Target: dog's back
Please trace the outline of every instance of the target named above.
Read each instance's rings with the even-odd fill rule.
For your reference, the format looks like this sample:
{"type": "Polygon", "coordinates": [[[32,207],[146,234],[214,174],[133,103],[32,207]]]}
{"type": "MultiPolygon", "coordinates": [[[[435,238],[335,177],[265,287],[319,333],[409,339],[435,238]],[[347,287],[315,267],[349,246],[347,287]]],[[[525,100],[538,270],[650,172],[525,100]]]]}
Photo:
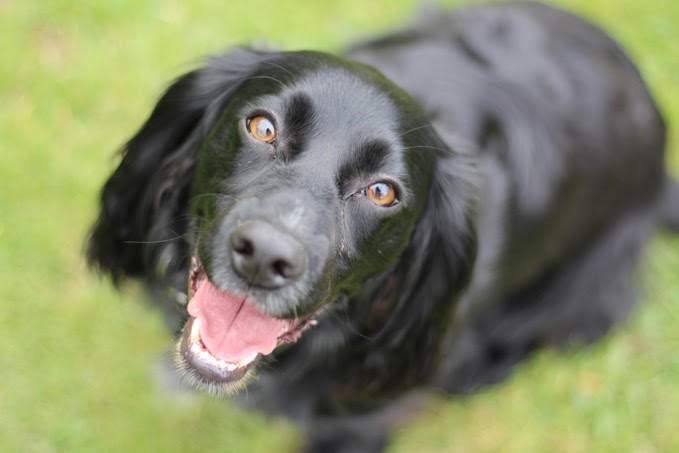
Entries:
{"type": "Polygon", "coordinates": [[[598,29],[568,13],[534,2],[468,8],[454,13],[436,13],[415,27],[353,48],[350,55],[375,66],[417,98],[428,111],[439,133],[454,147],[467,146],[479,161],[483,187],[479,220],[479,252],[471,285],[463,298],[458,314],[465,328],[455,330],[437,383],[453,391],[465,391],[502,378],[514,364],[541,345],[560,345],[595,340],[629,311],[634,301],[634,273],[644,245],[656,222],[658,203],[667,181],[663,171],[665,136],[665,125],[638,71],[617,44],[598,29]]]}

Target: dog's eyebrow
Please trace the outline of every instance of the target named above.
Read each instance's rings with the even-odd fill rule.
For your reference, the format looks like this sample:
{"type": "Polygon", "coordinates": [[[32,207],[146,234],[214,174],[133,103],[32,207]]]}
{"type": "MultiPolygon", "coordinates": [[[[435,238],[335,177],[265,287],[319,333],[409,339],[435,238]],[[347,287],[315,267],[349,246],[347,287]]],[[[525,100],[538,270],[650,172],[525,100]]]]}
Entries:
{"type": "Polygon", "coordinates": [[[378,172],[383,166],[391,151],[389,145],[385,142],[381,140],[371,140],[371,141],[361,144],[351,156],[348,161],[344,162],[338,171],[336,180],[338,187],[342,188],[343,186],[354,178],[360,175],[370,174],[378,172]]]}
{"type": "Polygon", "coordinates": [[[303,148],[311,128],[314,116],[314,112],[311,100],[307,95],[300,93],[292,95],[285,112],[284,117],[288,132],[288,152],[289,156],[293,156],[299,153],[303,148]]]}

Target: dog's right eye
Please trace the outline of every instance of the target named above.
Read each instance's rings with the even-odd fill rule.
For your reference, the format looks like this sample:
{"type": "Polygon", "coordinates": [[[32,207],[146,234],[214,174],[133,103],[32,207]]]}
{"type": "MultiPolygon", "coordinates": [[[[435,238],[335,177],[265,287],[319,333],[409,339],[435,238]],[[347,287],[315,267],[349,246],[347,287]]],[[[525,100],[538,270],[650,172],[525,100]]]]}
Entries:
{"type": "Polygon", "coordinates": [[[385,181],[381,181],[373,184],[365,189],[365,194],[368,199],[375,204],[381,207],[391,207],[398,203],[397,195],[395,187],[389,182],[385,181]]]}
{"type": "Polygon", "coordinates": [[[255,116],[248,118],[246,125],[251,136],[259,141],[267,143],[273,143],[277,137],[277,133],[273,123],[266,115],[255,115],[255,116]]]}

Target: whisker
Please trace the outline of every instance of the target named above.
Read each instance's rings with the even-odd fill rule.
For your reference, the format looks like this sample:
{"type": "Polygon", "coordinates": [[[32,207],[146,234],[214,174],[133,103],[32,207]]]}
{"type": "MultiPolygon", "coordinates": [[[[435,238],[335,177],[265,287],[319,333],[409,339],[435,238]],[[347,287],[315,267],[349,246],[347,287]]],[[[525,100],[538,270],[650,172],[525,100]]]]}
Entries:
{"type": "Polygon", "coordinates": [[[257,79],[263,79],[272,80],[278,83],[283,88],[287,88],[287,85],[278,79],[272,76],[260,75],[262,76],[252,76],[247,78],[246,80],[257,79]]]}
{"type": "Polygon", "coordinates": [[[267,64],[276,67],[282,70],[288,74],[289,76],[294,77],[294,74],[287,68],[281,64],[270,61],[265,61],[262,63],[267,64]]]}
{"type": "Polygon", "coordinates": [[[189,233],[183,233],[185,234],[177,235],[177,236],[166,239],[149,241],[136,241],[132,240],[124,241],[125,244],[158,244],[170,242],[180,239],[184,238],[189,233]]]}
{"type": "Polygon", "coordinates": [[[221,197],[238,201],[239,197],[229,194],[218,192],[205,192],[207,193],[203,193],[193,196],[190,200],[190,202],[200,199],[204,197],[221,197]]]}
{"type": "Polygon", "coordinates": [[[348,308],[346,305],[342,305],[338,311],[331,311],[330,314],[336,318],[339,323],[344,326],[352,333],[364,339],[368,340],[372,340],[373,338],[362,333],[352,324],[348,312],[348,308]]]}
{"type": "Polygon", "coordinates": [[[450,150],[442,148],[432,146],[424,145],[412,145],[414,146],[403,147],[403,150],[416,149],[420,148],[423,149],[429,149],[439,151],[444,153],[448,153],[451,151],[450,150]]]}
{"type": "Polygon", "coordinates": [[[261,268],[258,266],[255,273],[252,277],[248,282],[248,287],[246,293],[241,302],[237,310],[228,327],[224,331],[224,335],[222,338],[222,342],[226,334],[230,329],[237,318],[243,307],[252,288],[252,286],[258,275],[261,268]]]}
{"type": "Polygon", "coordinates": [[[418,126],[413,128],[406,131],[401,134],[400,135],[401,138],[405,136],[410,133],[414,132],[418,130],[432,127],[432,125],[430,124],[423,124],[425,125],[418,126]]]}

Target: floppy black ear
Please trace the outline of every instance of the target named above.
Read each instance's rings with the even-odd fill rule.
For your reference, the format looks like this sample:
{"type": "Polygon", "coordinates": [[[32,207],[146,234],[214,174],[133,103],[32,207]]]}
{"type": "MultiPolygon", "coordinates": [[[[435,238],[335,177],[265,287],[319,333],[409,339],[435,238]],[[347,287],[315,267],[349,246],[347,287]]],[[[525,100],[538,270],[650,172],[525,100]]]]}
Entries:
{"type": "Polygon", "coordinates": [[[219,109],[258,63],[272,54],[240,49],[224,55],[209,59],[203,67],[181,76],[165,92],[142,127],[123,148],[121,163],[104,185],[101,195],[101,211],[90,236],[87,254],[90,265],[110,274],[116,284],[124,277],[148,277],[155,268],[184,265],[186,243],[182,237],[186,232],[188,219],[186,211],[195,165],[197,151],[219,109]]]}
{"type": "Polygon", "coordinates": [[[356,344],[349,352],[360,357],[359,361],[347,360],[347,363],[361,363],[362,371],[356,374],[356,388],[392,389],[423,382],[437,364],[439,347],[449,327],[452,311],[463,290],[469,283],[477,251],[476,213],[480,188],[478,171],[473,153],[465,152],[466,144],[447,139],[453,150],[431,130],[423,129],[412,142],[419,142],[435,165],[427,200],[408,245],[392,271],[374,282],[374,290],[364,295],[360,302],[351,306],[350,318],[358,320],[356,344]]]}
{"type": "Polygon", "coordinates": [[[428,339],[422,343],[431,351],[436,346],[426,342],[435,340],[438,329],[445,329],[448,324],[439,322],[448,318],[448,314],[470,280],[477,253],[477,235],[476,226],[479,191],[479,176],[475,158],[472,153],[465,151],[466,145],[462,142],[455,151],[435,136],[428,141],[435,144],[435,168],[426,206],[414,230],[410,242],[394,272],[393,277],[397,283],[394,292],[397,296],[391,322],[386,325],[372,341],[377,342],[384,341],[394,348],[406,336],[414,338],[423,333],[428,339]],[[422,327],[432,322],[436,326],[422,327]],[[389,330],[396,326],[397,333],[389,330]]]}

